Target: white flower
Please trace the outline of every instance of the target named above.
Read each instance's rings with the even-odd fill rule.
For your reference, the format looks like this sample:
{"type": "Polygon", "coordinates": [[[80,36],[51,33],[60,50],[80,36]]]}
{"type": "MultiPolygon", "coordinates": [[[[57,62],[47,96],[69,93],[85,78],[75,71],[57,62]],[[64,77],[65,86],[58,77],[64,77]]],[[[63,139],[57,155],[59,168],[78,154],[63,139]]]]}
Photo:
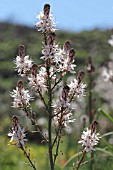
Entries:
{"type": "Polygon", "coordinates": [[[41,57],[41,59],[46,60],[49,58],[53,60],[55,60],[55,57],[54,56],[59,49],[58,50],[58,45],[54,44],[51,48],[50,45],[45,45],[43,51],[42,49],[42,54],[45,55],[41,57]]]}
{"type": "Polygon", "coordinates": [[[108,42],[112,47],[113,45],[113,35],[111,35],[111,39],[108,40],[108,42]]]}
{"type": "Polygon", "coordinates": [[[20,146],[21,143],[24,147],[24,145],[27,140],[26,138],[25,140],[26,134],[25,133],[25,129],[20,127],[19,125],[18,130],[18,131],[11,130],[13,131],[11,132],[9,132],[8,135],[9,136],[11,137],[10,143],[14,145],[20,146]]]}
{"type": "Polygon", "coordinates": [[[42,33],[49,32],[53,32],[57,29],[55,29],[56,25],[53,18],[52,14],[50,12],[49,16],[44,15],[43,12],[40,12],[40,13],[37,17],[39,20],[40,21],[35,24],[38,28],[38,31],[41,31],[42,33]]]}
{"type": "Polygon", "coordinates": [[[46,86],[44,84],[45,80],[43,76],[42,78],[38,73],[36,77],[35,78],[32,74],[31,77],[28,78],[30,86],[32,87],[32,89],[37,91],[38,89],[42,89],[43,87],[43,90],[46,86]]]}
{"type": "Polygon", "coordinates": [[[18,145],[16,146],[21,147],[21,145],[24,146],[24,145],[27,140],[26,138],[25,140],[26,134],[25,133],[25,129],[20,127],[19,123],[19,119],[18,116],[14,115],[12,118],[12,122],[13,126],[11,132],[7,133],[9,134],[7,135],[11,137],[10,143],[14,145],[18,145]]]}
{"type": "Polygon", "coordinates": [[[80,98],[84,96],[84,92],[86,87],[86,84],[81,82],[79,84],[78,81],[79,80],[75,79],[68,85],[70,88],[70,95],[74,95],[75,97],[80,98]]]}
{"type": "Polygon", "coordinates": [[[54,119],[56,122],[56,123],[61,125],[61,124],[65,127],[67,127],[67,123],[68,125],[70,122],[74,122],[76,120],[71,118],[72,117],[72,113],[70,112],[65,113],[67,112],[64,113],[60,113],[55,116],[54,119]]]}
{"type": "Polygon", "coordinates": [[[104,81],[108,81],[113,79],[113,70],[109,69],[110,68],[103,67],[103,71],[102,74],[104,81]]]}
{"type": "Polygon", "coordinates": [[[53,105],[54,111],[54,116],[55,114],[54,119],[55,120],[57,124],[61,124],[65,127],[66,127],[68,123],[73,122],[76,120],[71,118],[72,114],[70,110],[70,104],[68,100],[65,101],[63,98],[59,98],[61,99],[53,105]]]}
{"type": "Polygon", "coordinates": [[[26,56],[23,58],[22,58],[19,56],[16,57],[15,63],[18,70],[18,72],[20,75],[25,74],[27,73],[25,72],[28,72],[32,66],[32,62],[33,62],[31,59],[30,60],[28,55],[26,56]]]}
{"type": "Polygon", "coordinates": [[[59,51],[55,53],[55,60],[54,60],[56,63],[58,73],[59,72],[68,72],[75,73],[74,68],[75,70],[76,65],[71,63],[75,62],[74,61],[74,60],[73,58],[71,62],[70,60],[69,53],[71,51],[68,50],[66,51],[59,49],[59,51]]]}
{"type": "Polygon", "coordinates": [[[86,132],[84,129],[82,136],[81,135],[81,140],[77,143],[81,143],[84,148],[84,151],[89,152],[90,150],[90,152],[95,150],[94,147],[96,145],[99,143],[99,137],[100,139],[99,135],[100,134],[95,132],[91,133],[91,132],[92,131],[87,128],[86,132]]]}
{"type": "Polygon", "coordinates": [[[29,102],[32,98],[29,93],[29,91],[24,89],[25,88],[21,89],[21,93],[18,88],[17,86],[15,91],[14,89],[12,93],[11,91],[11,97],[13,97],[14,98],[13,105],[14,108],[19,108],[24,106],[28,106],[29,104],[29,102]]]}

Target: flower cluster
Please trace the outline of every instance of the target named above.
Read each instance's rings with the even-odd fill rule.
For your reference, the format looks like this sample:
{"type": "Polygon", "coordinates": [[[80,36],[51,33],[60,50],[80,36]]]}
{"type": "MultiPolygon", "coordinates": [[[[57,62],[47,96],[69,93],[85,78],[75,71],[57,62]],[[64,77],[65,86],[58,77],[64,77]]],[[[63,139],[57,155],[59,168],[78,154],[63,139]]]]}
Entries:
{"type": "Polygon", "coordinates": [[[22,80],[19,80],[17,84],[17,86],[15,90],[14,89],[12,93],[11,91],[11,97],[13,97],[14,98],[13,105],[14,108],[21,108],[26,107],[30,105],[29,102],[31,99],[32,101],[32,98],[29,93],[29,91],[24,89],[24,84],[22,80]]]}
{"type": "Polygon", "coordinates": [[[30,86],[35,92],[40,91],[42,91],[42,87],[44,89],[46,87],[45,85],[46,81],[45,83],[46,75],[45,66],[44,69],[42,67],[41,70],[40,69],[38,73],[38,68],[37,64],[33,64],[31,69],[31,73],[28,78],[30,86]]]}
{"type": "Polygon", "coordinates": [[[28,55],[25,55],[25,46],[24,45],[20,45],[19,48],[19,52],[17,53],[19,53],[15,60],[16,68],[17,69],[19,74],[22,76],[26,76],[29,72],[31,67],[32,67],[32,62],[33,62],[29,57],[28,55]]]}
{"type": "Polygon", "coordinates": [[[103,80],[108,82],[109,81],[113,81],[113,69],[111,69],[107,67],[103,67],[103,71],[102,76],[103,76],[103,80]]]}
{"type": "Polygon", "coordinates": [[[17,145],[19,147],[24,146],[26,141],[28,140],[24,137],[26,137],[25,130],[25,129],[20,127],[19,122],[18,115],[17,117],[16,115],[12,117],[12,121],[13,125],[11,132],[7,133],[9,134],[7,135],[11,137],[10,144],[17,145]]]}
{"type": "Polygon", "coordinates": [[[56,65],[58,68],[58,72],[64,72],[65,75],[66,73],[67,72],[75,73],[74,69],[76,66],[74,63],[73,65],[74,61],[74,56],[76,53],[74,49],[72,48],[70,48],[70,43],[71,42],[67,41],[64,43],[63,50],[59,49],[61,50],[59,52],[55,54],[55,59],[56,65]]]}
{"type": "Polygon", "coordinates": [[[66,85],[66,87],[65,85],[62,91],[62,93],[58,102],[55,102],[57,103],[53,105],[54,109],[54,118],[59,125],[63,125],[65,128],[69,122],[74,122],[75,120],[76,119],[71,119],[72,114],[70,110],[70,105],[68,96],[70,88],[68,88],[70,87],[66,85]]]}
{"type": "Polygon", "coordinates": [[[112,47],[113,45],[113,35],[111,35],[111,39],[108,40],[108,42],[112,47]]]}
{"type": "Polygon", "coordinates": [[[38,26],[38,31],[41,31],[43,33],[53,32],[57,29],[55,29],[56,25],[53,18],[52,13],[50,13],[50,5],[49,4],[45,4],[44,6],[44,10],[45,11],[41,12],[40,13],[37,17],[39,20],[40,21],[35,24],[36,26],[37,28],[38,26]]]}
{"type": "Polygon", "coordinates": [[[94,146],[98,144],[99,142],[100,135],[101,134],[97,133],[96,132],[97,121],[93,121],[89,130],[88,128],[85,130],[84,130],[81,136],[81,140],[77,143],[81,143],[84,148],[85,153],[86,152],[90,152],[89,151],[91,152],[95,150],[94,146]]]}
{"type": "Polygon", "coordinates": [[[83,81],[82,80],[84,76],[84,72],[83,71],[79,71],[77,79],[73,79],[73,81],[69,84],[70,90],[69,94],[70,96],[80,98],[84,96],[84,93],[86,88],[86,84],[81,82],[83,81]]]}
{"type": "Polygon", "coordinates": [[[57,30],[52,28],[55,26],[52,17],[51,19],[50,6],[49,4],[45,4],[43,13],[40,13],[40,15],[38,17],[40,21],[35,25],[39,28],[38,31],[40,31],[44,34],[45,42],[42,52],[43,56],[40,58],[43,59],[45,61],[49,59],[51,60],[51,63],[49,64],[55,64],[51,66],[54,73],[58,72],[62,72],[64,76],[68,71],[72,73],[75,73],[74,69],[76,66],[76,65],[72,63],[74,63],[74,59],[75,51],[73,48],[70,48],[70,42],[68,41],[65,42],[63,48],[64,49],[59,48],[55,41],[55,31],[57,30]]]}

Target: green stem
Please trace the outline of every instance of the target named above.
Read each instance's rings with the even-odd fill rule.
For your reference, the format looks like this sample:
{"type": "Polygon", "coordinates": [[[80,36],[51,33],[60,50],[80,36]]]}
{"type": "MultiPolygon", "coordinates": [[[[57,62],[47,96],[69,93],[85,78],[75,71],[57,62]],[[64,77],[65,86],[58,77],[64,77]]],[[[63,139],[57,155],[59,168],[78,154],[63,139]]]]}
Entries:
{"type": "Polygon", "coordinates": [[[78,162],[77,161],[76,170],[78,170],[81,165],[82,162],[84,158],[86,152],[84,151],[83,151],[81,160],[78,162]]]}
{"type": "Polygon", "coordinates": [[[92,75],[89,75],[89,113],[90,123],[90,125],[93,120],[92,111],[92,75]]]}
{"type": "MultiPolygon", "coordinates": [[[[92,81],[92,76],[93,75],[89,74],[89,113],[90,125],[93,120],[92,109],[92,83],[93,79],[92,81]]],[[[91,159],[90,166],[90,170],[93,170],[94,158],[93,152],[91,152],[91,159]]]]}
{"type": "Polygon", "coordinates": [[[23,146],[20,144],[20,148],[23,152],[25,156],[28,160],[30,164],[31,167],[35,170],[37,170],[35,166],[30,158],[30,157],[27,153],[23,146]]]}
{"type": "Polygon", "coordinates": [[[62,129],[61,125],[59,125],[58,134],[56,140],[57,141],[56,152],[54,156],[54,164],[55,164],[57,156],[58,156],[59,146],[60,146],[61,134],[62,129]],[[57,140],[58,138],[58,142],[57,140]]]}
{"type": "Polygon", "coordinates": [[[51,84],[50,71],[50,67],[49,58],[46,63],[47,65],[46,70],[47,68],[48,83],[47,81],[48,85],[47,83],[48,87],[48,109],[49,113],[48,128],[48,132],[49,140],[48,144],[49,150],[49,157],[51,170],[54,170],[53,153],[52,152],[52,93],[51,84]]]}

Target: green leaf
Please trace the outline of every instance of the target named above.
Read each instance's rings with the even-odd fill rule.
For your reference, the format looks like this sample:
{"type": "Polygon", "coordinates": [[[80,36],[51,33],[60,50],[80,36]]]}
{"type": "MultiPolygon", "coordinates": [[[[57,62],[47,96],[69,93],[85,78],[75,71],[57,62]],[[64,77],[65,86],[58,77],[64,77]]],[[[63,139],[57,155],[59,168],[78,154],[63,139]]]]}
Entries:
{"type": "Polygon", "coordinates": [[[108,156],[112,156],[113,158],[113,153],[109,151],[104,148],[96,148],[96,150],[104,153],[108,155],[108,156]]]}
{"type": "Polygon", "coordinates": [[[100,137],[110,136],[108,135],[113,135],[113,132],[109,132],[104,134],[100,137]]]}
{"type": "Polygon", "coordinates": [[[99,107],[98,112],[101,113],[106,117],[113,123],[113,118],[106,112],[101,108],[100,109],[99,107]]]}
{"type": "Polygon", "coordinates": [[[78,156],[82,154],[82,152],[80,152],[76,154],[71,157],[64,165],[62,169],[65,169],[70,162],[78,156]]]}

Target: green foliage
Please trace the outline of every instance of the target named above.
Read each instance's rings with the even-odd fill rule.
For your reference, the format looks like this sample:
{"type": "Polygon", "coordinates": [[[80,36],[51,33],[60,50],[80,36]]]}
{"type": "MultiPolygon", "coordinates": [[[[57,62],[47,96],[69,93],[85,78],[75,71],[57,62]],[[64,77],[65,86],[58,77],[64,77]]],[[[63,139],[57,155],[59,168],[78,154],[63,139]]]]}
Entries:
{"type": "MultiPolygon", "coordinates": [[[[29,28],[25,26],[19,26],[13,25],[6,23],[0,23],[0,94],[1,92],[0,99],[0,117],[1,121],[0,128],[0,170],[19,170],[21,169],[28,170],[32,169],[27,165],[25,165],[26,160],[22,152],[14,146],[7,146],[9,140],[6,136],[11,125],[11,121],[10,117],[16,112],[18,115],[18,111],[11,108],[11,99],[9,94],[16,85],[17,80],[20,78],[14,70],[15,66],[13,62],[14,58],[18,55],[18,45],[23,43],[26,47],[27,53],[33,60],[39,64],[41,63],[40,56],[41,58],[42,40],[42,36],[38,33],[36,29],[32,28],[29,28]]],[[[60,42],[59,46],[62,46],[65,40],[69,39],[72,43],[72,47],[76,49],[76,57],[75,62],[77,66],[77,71],[81,69],[85,70],[85,64],[86,66],[88,55],[92,56],[93,61],[95,65],[99,65],[97,66],[103,65],[104,62],[109,60],[109,55],[112,51],[112,49],[107,42],[111,35],[109,30],[95,30],[91,31],[86,31],[79,33],[72,33],[61,31],[58,32],[56,37],[57,37],[56,41],[60,42]]],[[[75,165],[78,158],[77,154],[78,152],[78,146],[77,141],[80,136],[76,136],[78,132],[76,132],[75,137],[70,135],[69,138],[63,137],[58,160],[57,161],[57,166],[56,170],[61,170],[64,165],[64,170],[72,170],[72,165],[74,170],[75,165]],[[71,159],[68,161],[69,157],[71,159]]],[[[100,170],[101,169],[105,170],[109,169],[113,169],[112,161],[113,157],[113,149],[107,141],[109,135],[105,135],[101,143],[103,149],[97,148],[97,150],[94,154],[95,164],[96,170],[100,170]]],[[[42,170],[49,169],[48,157],[48,153],[46,144],[42,145],[36,143],[31,140],[31,142],[28,146],[31,150],[31,155],[32,159],[36,159],[37,169],[42,170]]],[[[90,163],[90,156],[88,153],[85,158],[84,162],[79,170],[88,170],[90,163]]],[[[113,123],[112,117],[108,114],[101,110],[101,111],[106,117],[109,120],[113,123]]],[[[38,108],[38,112],[43,115],[43,108],[42,110],[38,108]]],[[[112,133],[108,134],[112,136],[112,133]]],[[[26,123],[27,125],[27,121],[25,119],[26,123]]],[[[33,102],[34,109],[35,107],[33,102]]]]}

